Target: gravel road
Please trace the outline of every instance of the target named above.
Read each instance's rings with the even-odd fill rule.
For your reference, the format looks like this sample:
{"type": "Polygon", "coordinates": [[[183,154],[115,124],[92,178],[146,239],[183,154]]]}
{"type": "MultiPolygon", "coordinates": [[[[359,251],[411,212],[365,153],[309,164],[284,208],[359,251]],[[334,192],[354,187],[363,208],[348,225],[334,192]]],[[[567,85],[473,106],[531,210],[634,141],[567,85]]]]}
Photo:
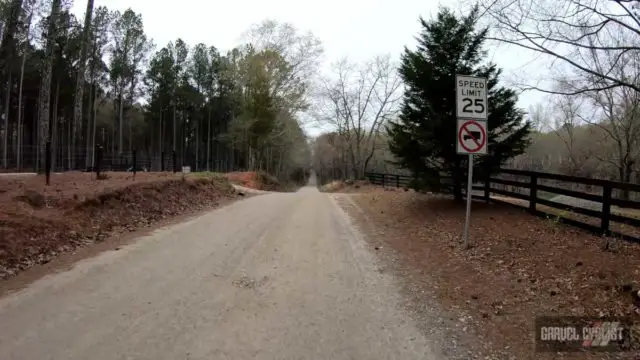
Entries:
{"type": "Polygon", "coordinates": [[[295,193],[272,193],[248,198],[181,224],[161,229],[117,251],[110,251],[79,263],[71,270],[43,278],[24,289],[0,299],[0,360],[19,360],[189,359],[442,359],[403,308],[396,283],[390,276],[379,272],[374,258],[348,218],[327,194],[320,193],[315,187],[308,186],[295,193]]]}

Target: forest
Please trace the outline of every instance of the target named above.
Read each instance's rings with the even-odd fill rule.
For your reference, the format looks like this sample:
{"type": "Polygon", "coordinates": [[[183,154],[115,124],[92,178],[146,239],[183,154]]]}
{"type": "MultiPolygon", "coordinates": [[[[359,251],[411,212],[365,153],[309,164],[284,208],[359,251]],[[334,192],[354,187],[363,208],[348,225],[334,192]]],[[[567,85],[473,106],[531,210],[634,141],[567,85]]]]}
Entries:
{"type": "MultiPolygon", "coordinates": [[[[0,171],[43,171],[47,143],[51,149],[53,171],[85,170],[95,165],[96,148],[101,148],[105,163],[112,168],[130,165],[134,151],[141,166],[154,171],[188,165],[195,170],[230,171],[246,169],[267,171],[281,178],[298,177],[312,166],[324,181],[331,179],[362,178],[365,172],[411,173],[389,148],[388,126],[402,116],[402,104],[407,93],[407,79],[395,54],[381,54],[361,63],[342,58],[323,71],[323,43],[311,33],[303,32],[288,23],[266,20],[247,29],[242,42],[232,49],[219,49],[213,44],[190,44],[179,38],[166,44],[157,44],[145,33],[143,17],[132,10],[112,10],[87,0],[84,19],[71,14],[70,0],[1,0],[0,11],[0,171]],[[307,131],[314,126],[320,130],[318,137],[310,138],[307,131]]],[[[640,160],[640,118],[637,114],[640,90],[640,29],[637,10],[625,1],[606,4],[592,0],[568,2],[566,7],[592,16],[586,24],[568,14],[549,14],[544,0],[533,0],[530,10],[497,6],[503,2],[480,1],[476,4],[481,14],[471,32],[482,33],[483,51],[503,43],[527,56],[543,56],[553,65],[544,69],[545,83],[520,82],[512,75],[501,74],[501,83],[519,94],[530,90],[548,94],[547,98],[523,111],[523,120],[532,124],[524,153],[506,159],[505,166],[637,183],[640,160]],[[522,23],[510,23],[511,18],[523,18],[522,23]],[[616,17],[607,11],[620,11],[616,17]]]]}
{"type": "MultiPolygon", "coordinates": [[[[532,92],[541,95],[539,101],[528,106],[518,105],[523,114],[521,121],[531,123],[530,133],[526,136],[528,145],[523,152],[505,159],[502,167],[556,173],[634,183],[640,183],[640,2],[627,0],[605,1],[594,0],[528,1],[529,6],[523,7],[509,0],[491,0],[463,1],[472,9],[476,6],[479,15],[470,34],[481,34],[478,40],[484,55],[476,68],[492,65],[488,54],[517,57],[537,65],[526,68],[538,72],[514,71],[501,73],[501,84],[521,95],[532,92]]],[[[350,110],[365,106],[334,106],[335,124],[330,131],[316,138],[313,163],[324,179],[352,177],[354,167],[366,166],[367,171],[411,175],[406,166],[398,166],[398,157],[389,148],[390,137],[386,130],[388,124],[403,116],[402,105],[406,100],[394,101],[383,112],[383,122],[374,116],[353,117],[350,110]]],[[[442,59],[453,59],[449,63],[453,69],[445,75],[449,79],[466,66],[457,53],[459,47],[468,45],[468,40],[449,44],[450,52],[436,53],[441,47],[429,48],[421,37],[416,42],[406,46],[424,56],[420,71],[425,72],[442,64],[442,59]]],[[[454,137],[452,129],[436,132],[425,127],[426,121],[420,120],[412,131],[432,134],[431,138],[408,153],[416,153],[436,143],[443,137],[452,144],[441,144],[440,148],[451,148],[454,137]]],[[[441,88],[435,79],[421,79],[421,98],[429,88],[438,87],[440,91],[430,105],[438,107],[452,97],[453,85],[441,88]]],[[[352,99],[369,99],[353,93],[367,94],[368,86],[363,91],[347,92],[344,103],[356,103],[352,99]]],[[[412,89],[406,90],[407,83],[415,74],[403,77],[405,100],[411,97],[412,89]]],[[[452,117],[450,105],[440,111],[439,115],[452,117]]],[[[427,118],[423,112],[421,119],[427,118]]]]}
{"type": "Polygon", "coordinates": [[[311,157],[307,138],[299,122],[299,114],[309,106],[309,78],[317,70],[318,60],[323,52],[322,43],[310,33],[304,34],[289,24],[266,20],[247,29],[245,43],[223,53],[213,44],[189,44],[179,38],[167,44],[157,44],[145,33],[143,17],[130,9],[121,12],[102,6],[94,7],[94,0],[87,0],[85,17],[79,20],[70,11],[73,2],[58,0],[5,0],[0,3],[1,32],[0,67],[1,86],[0,167],[5,171],[43,171],[47,144],[51,149],[51,165],[54,171],[85,170],[95,165],[96,148],[100,147],[104,162],[115,167],[130,165],[134,151],[142,167],[156,171],[189,164],[194,170],[225,171],[244,169],[263,170],[285,179],[298,176],[307,169],[311,157]]]}

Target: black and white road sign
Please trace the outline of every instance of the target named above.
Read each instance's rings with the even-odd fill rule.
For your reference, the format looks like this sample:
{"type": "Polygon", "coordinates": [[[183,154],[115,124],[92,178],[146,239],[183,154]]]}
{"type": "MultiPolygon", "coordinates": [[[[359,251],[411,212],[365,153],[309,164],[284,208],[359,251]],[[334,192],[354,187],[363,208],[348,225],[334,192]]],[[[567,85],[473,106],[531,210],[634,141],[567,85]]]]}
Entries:
{"type": "Polygon", "coordinates": [[[477,120],[465,119],[457,119],[457,154],[487,154],[487,135],[486,122],[477,120]]]}
{"type": "Polygon", "coordinates": [[[456,75],[456,117],[459,118],[485,120],[487,120],[487,109],[488,105],[487,101],[487,79],[483,78],[464,75],[456,75]]]}

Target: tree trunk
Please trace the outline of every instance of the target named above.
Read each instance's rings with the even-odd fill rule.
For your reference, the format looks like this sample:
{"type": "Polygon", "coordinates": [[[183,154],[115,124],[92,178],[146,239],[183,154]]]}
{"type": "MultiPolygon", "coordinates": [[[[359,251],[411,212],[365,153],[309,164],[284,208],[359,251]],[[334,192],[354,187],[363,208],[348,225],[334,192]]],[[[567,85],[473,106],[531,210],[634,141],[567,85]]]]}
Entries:
{"type": "MultiPolygon", "coordinates": [[[[18,132],[18,136],[16,156],[16,163],[19,172],[22,167],[23,125],[23,114],[24,114],[22,102],[23,100],[23,87],[26,58],[28,46],[26,46],[23,52],[21,62],[20,77],[19,81],[18,102],[18,116],[17,120],[18,132]]],[[[29,42],[30,28],[32,20],[32,16],[34,11],[32,8],[27,20],[27,28],[26,39],[27,43],[29,42]]]]}
{"type": "Polygon", "coordinates": [[[199,166],[199,145],[200,141],[199,134],[199,121],[196,121],[196,138],[195,161],[195,170],[197,173],[199,166]]]}
{"type": "Polygon", "coordinates": [[[9,9],[7,24],[2,34],[2,40],[0,44],[0,74],[3,79],[8,79],[13,61],[15,49],[15,35],[18,29],[19,22],[22,11],[23,1],[21,0],[12,0],[9,9]]]}
{"type": "MultiPolygon", "coordinates": [[[[92,95],[93,100],[91,104],[92,108],[92,137],[91,146],[92,144],[91,157],[91,166],[94,167],[96,166],[95,161],[95,156],[96,136],[97,108],[96,104],[97,100],[97,87],[93,85],[93,97],[92,95]]],[[[104,142],[104,127],[103,129],[103,144],[104,142]]]]}
{"type": "MultiPolygon", "coordinates": [[[[162,163],[162,154],[165,150],[165,144],[164,139],[165,133],[164,129],[165,125],[164,114],[164,109],[162,104],[160,104],[160,126],[158,135],[159,137],[159,144],[160,160],[162,163]]],[[[160,169],[162,169],[163,165],[161,162],[161,166],[160,169]]]]}
{"type": "Polygon", "coordinates": [[[10,100],[11,96],[12,80],[12,73],[11,75],[12,68],[9,64],[8,71],[7,84],[5,98],[4,125],[3,128],[3,158],[2,160],[3,164],[3,168],[8,169],[8,146],[9,128],[10,100]]]}
{"type": "MultiPolygon", "coordinates": [[[[75,149],[77,134],[78,125],[82,122],[82,109],[84,93],[84,80],[86,69],[86,63],[92,15],[94,0],[88,0],[86,9],[82,39],[80,58],[78,66],[78,70],[76,80],[75,99],[73,120],[72,141],[72,145],[75,149]]],[[[74,169],[75,167],[75,155],[71,162],[74,169]]],[[[88,125],[86,129],[90,129],[88,125]]]]}
{"type": "MultiPolygon", "coordinates": [[[[89,97],[89,102],[87,112],[87,125],[85,157],[85,168],[89,168],[93,163],[93,153],[95,145],[95,135],[93,134],[95,131],[95,119],[92,119],[92,115],[94,107],[94,102],[95,84],[94,80],[95,74],[95,66],[93,61],[90,71],[90,81],[91,81],[89,97]]],[[[94,49],[92,53],[95,58],[95,43],[94,45],[94,49]]]]}
{"type": "MultiPolygon", "coordinates": [[[[56,91],[54,96],[53,113],[52,123],[51,148],[52,155],[51,168],[56,170],[56,166],[58,158],[58,143],[59,139],[58,128],[58,112],[59,96],[60,84],[59,79],[56,82],[56,91]]],[[[65,140],[69,143],[70,138],[65,140]]],[[[65,152],[63,150],[62,154],[65,152]]]]}
{"type": "MultiPolygon", "coordinates": [[[[41,164],[40,157],[41,153],[39,149],[40,149],[40,136],[39,129],[40,109],[39,105],[35,112],[34,120],[32,124],[33,126],[32,137],[32,141],[35,146],[35,158],[36,156],[34,167],[35,172],[38,173],[40,172],[40,162],[41,164]]],[[[37,102],[38,106],[41,102],[41,91],[39,91],[37,102]]]]}
{"type": "Polygon", "coordinates": [[[132,128],[131,119],[129,118],[127,122],[128,128],[128,150],[131,155],[132,149],[133,151],[132,142],[132,128]]]}
{"type": "Polygon", "coordinates": [[[40,159],[44,169],[44,161],[46,157],[46,144],[50,139],[50,100],[51,82],[53,63],[55,42],[55,38],[57,34],[57,20],[59,16],[60,6],[61,0],[52,0],[51,13],[48,22],[47,40],[45,57],[41,87],[40,91],[41,95],[40,102],[39,123],[40,137],[39,135],[41,156],[40,159]]]}
{"type": "Polygon", "coordinates": [[[89,87],[88,103],[86,115],[87,119],[86,133],[85,150],[85,169],[88,169],[92,163],[91,159],[93,151],[93,136],[94,126],[92,117],[93,109],[93,99],[94,87],[92,82],[89,87]]]}
{"type": "Polygon", "coordinates": [[[22,0],[13,0],[10,5],[6,28],[2,35],[2,40],[0,44],[0,74],[6,82],[7,88],[7,93],[5,96],[5,116],[2,143],[3,141],[3,166],[6,170],[8,166],[8,159],[9,115],[10,98],[12,79],[12,68],[15,50],[15,37],[18,27],[23,4],[22,0]]]}
{"type": "MultiPolygon", "coordinates": [[[[177,129],[176,118],[176,106],[175,102],[176,102],[175,96],[174,94],[173,105],[173,144],[172,149],[174,153],[176,150],[176,133],[177,129]]],[[[174,163],[174,167],[175,169],[175,165],[174,163]]]]}
{"type": "Polygon", "coordinates": [[[208,116],[207,123],[208,127],[207,132],[207,151],[206,158],[207,164],[206,168],[208,173],[210,170],[210,160],[211,140],[211,108],[212,107],[208,106],[208,116]]]}
{"type": "Polygon", "coordinates": [[[123,153],[123,94],[124,88],[122,85],[120,88],[119,98],[118,115],[119,119],[118,124],[118,151],[119,157],[121,157],[123,153]]]}
{"type": "Polygon", "coordinates": [[[180,114],[181,125],[180,134],[180,153],[181,165],[184,166],[186,158],[186,135],[186,119],[184,113],[184,111],[181,111],[180,114]]]}

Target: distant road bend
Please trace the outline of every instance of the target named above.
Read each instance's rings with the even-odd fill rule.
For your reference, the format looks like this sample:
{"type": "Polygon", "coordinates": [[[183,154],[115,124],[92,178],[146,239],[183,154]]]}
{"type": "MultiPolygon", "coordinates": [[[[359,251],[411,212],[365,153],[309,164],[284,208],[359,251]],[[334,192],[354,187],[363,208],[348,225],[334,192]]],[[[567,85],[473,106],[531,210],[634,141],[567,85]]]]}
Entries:
{"type": "Polygon", "coordinates": [[[373,258],[343,212],[328,195],[317,191],[313,177],[308,186],[295,193],[270,193],[240,201],[181,224],[161,229],[117,251],[110,251],[79,263],[71,270],[43,278],[20,291],[0,298],[0,360],[79,360],[134,359],[138,360],[219,359],[439,359],[413,321],[402,308],[396,286],[390,278],[377,272],[373,258]]]}

